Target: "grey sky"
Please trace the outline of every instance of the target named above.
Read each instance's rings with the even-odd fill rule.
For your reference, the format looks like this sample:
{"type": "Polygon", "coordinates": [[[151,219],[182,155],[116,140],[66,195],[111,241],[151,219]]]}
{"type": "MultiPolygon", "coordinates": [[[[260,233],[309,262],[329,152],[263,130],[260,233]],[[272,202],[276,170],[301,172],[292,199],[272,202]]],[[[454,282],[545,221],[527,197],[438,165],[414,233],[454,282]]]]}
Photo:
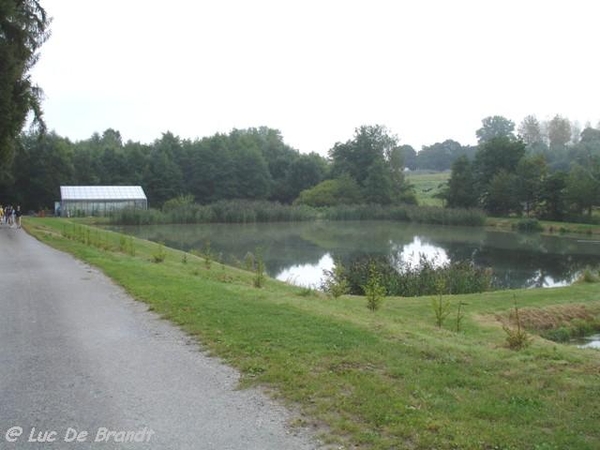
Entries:
{"type": "Polygon", "coordinates": [[[287,143],[303,152],[316,151],[324,155],[337,141],[347,141],[359,125],[382,124],[415,149],[451,138],[465,144],[473,143],[482,118],[500,114],[518,123],[529,113],[543,120],[558,114],[583,123],[600,121],[600,65],[598,61],[600,3],[595,0],[544,1],[530,0],[410,0],[312,0],[292,1],[270,0],[169,0],[41,0],[53,19],[51,39],[44,46],[32,77],[46,91],[44,106],[48,127],[74,140],[85,139],[110,127],[119,130],[125,140],[151,142],[167,130],[190,140],[238,128],[263,125],[279,129],[287,143]]]}

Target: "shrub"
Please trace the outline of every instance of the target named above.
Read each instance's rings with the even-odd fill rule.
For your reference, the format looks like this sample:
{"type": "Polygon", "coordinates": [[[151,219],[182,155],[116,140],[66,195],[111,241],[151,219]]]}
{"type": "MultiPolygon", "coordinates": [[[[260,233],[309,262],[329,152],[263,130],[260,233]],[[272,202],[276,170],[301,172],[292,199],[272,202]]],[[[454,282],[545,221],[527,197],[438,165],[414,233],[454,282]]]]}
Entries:
{"type": "Polygon", "coordinates": [[[443,323],[450,312],[450,300],[443,300],[443,295],[442,293],[445,289],[445,283],[443,279],[439,279],[436,284],[436,288],[439,292],[437,298],[435,296],[432,300],[432,308],[434,312],[435,316],[435,322],[438,328],[442,327],[443,323]]]}
{"type": "Polygon", "coordinates": [[[266,280],[265,269],[264,261],[262,257],[262,253],[261,249],[256,249],[256,255],[254,267],[254,271],[255,273],[253,283],[255,288],[262,288],[266,280]]]}
{"type": "Polygon", "coordinates": [[[385,288],[387,295],[408,297],[429,295],[474,293],[487,291],[492,288],[492,269],[477,267],[473,264],[468,262],[457,262],[441,264],[434,258],[429,258],[421,253],[418,265],[412,265],[403,261],[395,261],[383,256],[379,257],[359,256],[349,263],[344,273],[344,278],[347,283],[349,293],[355,295],[365,295],[364,287],[368,279],[371,265],[375,267],[380,277],[380,281],[385,288]],[[439,282],[443,287],[441,291],[439,282]]]}
{"type": "Polygon", "coordinates": [[[600,281],[599,272],[597,269],[595,270],[589,267],[586,267],[582,272],[578,278],[579,283],[580,282],[587,283],[595,283],[599,281],[600,281]]]}
{"type": "Polygon", "coordinates": [[[503,330],[505,331],[506,335],[506,342],[509,349],[516,350],[520,350],[530,345],[531,341],[531,338],[522,325],[516,300],[516,297],[514,297],[514,320],[516,324],[516,328],[512,328],[507,326],[503,326],[503,330]]]}
{"type": "Polygon", "coordinates": [[[349,284],[346,275],[346,270],[340,259],[335,259],[333,270],[323,270],[324,276],[321,286],[321,289],[330,296],[337,298],[349,292],[349,284]]]}
{"type": "Polygon", "coordinates": [[[533,218],[528,218],[520,220],[516,223],[516,230],[523,232],[540,232],[544,230],[542,226],[537,219],[533,218]]]}
{"type": "Polygon", "coordinates": [[[166,252],[163,244],[161,243],[159,244],[158,244],[155,251],[152,255],[152,261],[156,263],[160,263],[164,261],[166,257],[166,252]]]}
{"type": "Polygon", "coordinates": [[[366,284],[363,289],[367,298],[367,308],[373,312],[379,309],[386,294],[386,289],[381,283],[381,277],[377,270],[376,266],[374,264],[370,264],[369,269],[369,276],[366,284]]]}

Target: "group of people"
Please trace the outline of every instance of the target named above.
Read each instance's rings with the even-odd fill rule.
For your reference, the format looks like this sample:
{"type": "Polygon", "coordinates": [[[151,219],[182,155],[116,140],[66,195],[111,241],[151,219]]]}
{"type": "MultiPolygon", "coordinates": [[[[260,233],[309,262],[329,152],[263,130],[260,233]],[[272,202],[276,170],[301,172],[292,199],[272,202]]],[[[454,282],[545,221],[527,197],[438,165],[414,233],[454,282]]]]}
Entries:
{"type": "Polygon", "coordinates": [[[7,225],[11,227],[21,228],[21,210],[19,205],[15,208],[11,205],[4,207],[0,204],[0,225],[7,225]]]}

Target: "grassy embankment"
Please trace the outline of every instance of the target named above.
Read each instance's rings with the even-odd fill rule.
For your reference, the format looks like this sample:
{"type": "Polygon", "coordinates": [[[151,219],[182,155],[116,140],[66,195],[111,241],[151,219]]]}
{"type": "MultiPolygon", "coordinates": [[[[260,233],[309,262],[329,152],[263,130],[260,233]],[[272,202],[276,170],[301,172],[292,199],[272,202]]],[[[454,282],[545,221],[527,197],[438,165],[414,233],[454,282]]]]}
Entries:
{"type": "Polygon", "coordinates": [[[600,449],[600,401],[600,352],[557,344],[535,337],[530,347],[517,352],[506,348],[502,323],[507,323],[515,295],[525,321],[541,328],[560,317],[600,315],[600,284],[580,284],[560,289],[506,291],[450,297],[453,313],[440,330],[436,326],[430,298],[387,298],[378,312],[368,311],[365,298],[346,296],[333,300],[307,290],[268,280],[263,288],[253,288],[254,274],[212,262],[209,266],[200,258],[174,250],[161,248],[156,244],[74,224],[58,219],[26,219],[25,228],[40,239],[98,267],[153,310],[197,337],[205,348],[242,372],[242,387],[256,384],[268,387],[275,396],[300,408],[304,415],[297,422],[318,427],[326,440],[351,448],[397,449],[600,449]],[[459,302],[465,302],[461,332],[455,332],[454,310],[459,302]],[[152,261],[163,251],[165,258],[160,264],[152,261]]]}

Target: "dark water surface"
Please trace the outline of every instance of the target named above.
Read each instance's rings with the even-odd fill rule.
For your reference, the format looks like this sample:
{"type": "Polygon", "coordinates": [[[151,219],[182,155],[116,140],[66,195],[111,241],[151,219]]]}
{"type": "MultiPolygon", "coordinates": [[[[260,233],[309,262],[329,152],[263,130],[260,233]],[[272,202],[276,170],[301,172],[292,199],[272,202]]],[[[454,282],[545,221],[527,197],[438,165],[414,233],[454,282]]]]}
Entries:
{"type": "Polygon", "coordinates": [[[318,222],[296,223],[163,225],[114,228],[129,234],[162,243],[168,246],[188,251],[193,250],[203,251],[208,241],[216,259],[230,264],[243,261],[248,252],[254,253],[260,248],[269,276],[300,285],[318,287],[325,268],[330,270],[336,257],[346,261],[362,255],[388,255],[405,262],[416,263],[422,253],[440,262],[468,260],[479,266],[492,268],[497,285],[503,287],[551,287],[571,284],[585,266],[600,266],[600,241],[580,236],[526,234],[485,230],[481,228],[432,226],[382,221],[357,221],[353,222],[318,222]]]}

